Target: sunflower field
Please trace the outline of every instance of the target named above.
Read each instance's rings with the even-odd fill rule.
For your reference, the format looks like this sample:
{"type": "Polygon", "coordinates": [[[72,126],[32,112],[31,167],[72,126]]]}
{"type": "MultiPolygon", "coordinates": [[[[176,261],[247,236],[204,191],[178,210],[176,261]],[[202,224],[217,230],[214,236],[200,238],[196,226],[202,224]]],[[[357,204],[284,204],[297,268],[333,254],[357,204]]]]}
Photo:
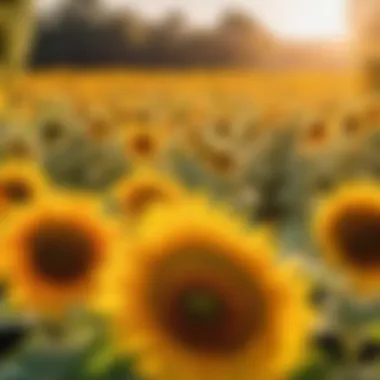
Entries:
{"type": "Polygon", "coordinates": [[[2,214],[0,271],[1,277],[0,380],[376,380],[380,379],[380,104],[380,98],[359,93],[355,75],[299,72],[294,74],[255,73],[247,71],[75,72],[62,70],[36,73],[18,78],[0,97],[0,207],[2,214]]]}

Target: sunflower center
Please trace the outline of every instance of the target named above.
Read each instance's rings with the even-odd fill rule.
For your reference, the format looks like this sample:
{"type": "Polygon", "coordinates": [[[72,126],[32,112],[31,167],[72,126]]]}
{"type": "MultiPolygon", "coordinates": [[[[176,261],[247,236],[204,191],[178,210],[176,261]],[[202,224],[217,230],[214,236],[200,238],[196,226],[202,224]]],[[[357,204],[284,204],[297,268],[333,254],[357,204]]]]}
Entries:
{"type": "Polygon", "coordinates": [[[44,141],[49,143],[53,143],[61,139],[63,135],[63,129],[62,125],[58,122],[50,122],[45,126],[42,137],[44,141]]]}
{"type": "Polygon", "coordinates": [[[191,253],[186,252],[175,254],[154,263],[148,296],[151,303],[150,313],[156,318],[162,329],[176,342],[195,352],[201,352],[209,354],[229,354],[244,349],[254,338],[259,338],[266,328],[267,314],[267,306],[258,284],[254,283],[250,277],[243,268],[227,258],[210,253],[191,250],[191,253]]]}
{"type": "Polygon", "coordinates": [[[9,143],[9,153],[14,157],[21,157],[21,158],[30,156],[31,152],[30,146],[24,141],[20,139],[21,140],[15,140],[9,143]]]}
{"type": "Polygon", "coordinates": [[[78,280],[89,274],[93,264],[97,250],[96,243],[90,233],[79,226],[74,225],[72,222],[66,221],[48,220],[37,226],[29,235],[27,241],[27,248],[30,251],[32,264],[38,274],[48,281],[57,284],[69,284],[78,280]]]}
{"type": "Polygon", "coordinates": [[[336,238],[340,250],[345,254],[347,259],[355,265],[366,268],[369,268],[380,263],[380,210],[367,207],[353,207],[344,213],[335,224],[333,234],[336,238]]]}
{"type": "Polygon", "coordinates": [[[148,209],[151,205],[159,203],[164,202],[166,198],[164,194],[159,189],[153,188],[144,188],[137,191],[136,192],[128,203],[127,208],[129,209],[130,213],[136,216],[141,215],[148,209]]]}
{"type": "Polygon", "coordinates": [[[220,317],[222,313],[222,303],[220,299],[216,295],[209,292],[200,289],[187,292],[183,293],[183,310],[184,314],[188,319],[194,323],[212,323],[220,317]]]}
{"type": "Polygon", "coordinates": [[[235,164],[234,160],[231,155],[224,153],[219,153],[221,154],[216,154],[213,159],[213,165],[216,170],[222,173],[228,173],[232,171],[233,171],[235,164]]]}
{"type": "Polygon", "coordinates": [[[153,150],[154,149],[152,139],[147,135],[141,135],[137,136],[134,143],[135,149],[138,153],[142,155],[146,155],[150,154],[153,150]]]}
{"type": "Polygon", "coordinates": [[[346,134],[350,135],[356,133],[359,129],[359,124],[358,120],[354,117],[349,117],[345,120],[344,125],[344,129],[346,133],[346,134]]]}
{"type": "Polygon", "coordinates": [[[30,185],[26,181],[22,179],[18,179],[14,179],[5,181],[2,183],[0,183],[0,191],[5,198],[7,200],[14,204],[20,204],[25,203],[31,200],[34,196],[34,192],[30,185]]]}
{"type": "Polygon", "coordinates": [[[309,137],[310,141],[316,143],[320,143],[324,141],[326,137],[326,129],[324,123],[320,122],[316,122],[311,128],[309,132],[309,137]]]}

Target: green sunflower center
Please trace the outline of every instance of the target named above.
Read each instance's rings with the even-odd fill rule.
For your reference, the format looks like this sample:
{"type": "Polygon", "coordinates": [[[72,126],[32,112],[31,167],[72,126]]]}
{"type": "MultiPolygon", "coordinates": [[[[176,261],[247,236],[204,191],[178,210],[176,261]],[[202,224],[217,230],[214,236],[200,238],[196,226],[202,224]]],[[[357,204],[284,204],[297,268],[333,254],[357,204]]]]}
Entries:
{"type": "Polygon", "coordinates": [[[219,318],[223,312],[222,303],[218,296],[207,291],[198,290],[196,291],[191,291],[183,295],[183,309],[184,313],[189,319],[195,323],[211,323],[219,318]]]}

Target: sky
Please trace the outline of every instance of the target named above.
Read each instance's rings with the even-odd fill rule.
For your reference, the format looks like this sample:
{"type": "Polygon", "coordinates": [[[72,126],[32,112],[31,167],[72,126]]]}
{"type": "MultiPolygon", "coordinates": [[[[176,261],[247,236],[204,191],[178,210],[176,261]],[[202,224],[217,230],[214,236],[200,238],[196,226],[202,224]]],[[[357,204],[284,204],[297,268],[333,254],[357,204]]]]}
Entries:
{"type": "MultiPolygon", "coordinates": [[[[253,14],[269,27],[276,34],[284,38],[301,40],[310,39],[343,38],[347,34],[346,11],[346,0],[102,0],[105,5],[113,7],[126,7],[134,9],[150,18],[155,19],[162,17],[169,10],[183,10],[192,22],[199,25],[211,25],[223,10],[231,8],[238,8],[253,14]]],[[[36,0],[38,8],[48,10],[64,0],[36,0]]]]}

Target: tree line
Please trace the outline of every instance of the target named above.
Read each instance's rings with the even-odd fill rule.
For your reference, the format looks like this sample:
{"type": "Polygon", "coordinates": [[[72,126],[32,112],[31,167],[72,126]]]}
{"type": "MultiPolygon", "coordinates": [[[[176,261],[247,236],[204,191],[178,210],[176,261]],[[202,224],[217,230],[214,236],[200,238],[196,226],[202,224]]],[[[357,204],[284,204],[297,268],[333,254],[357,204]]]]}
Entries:
{"type": "Polygon", "coordinates": [[[96,67],[110,66],[149,67],[182,67],[247,66],[260,65],[273,44],[273,37],[254,18],[236,10],[227,11],[211,28],[197,28],[189,24],[184,14],[176,11],[167,14],[165,18],[157,22],[150,21],[130,10],[116,11],[112,12],[103,8],[97,0],[69,0],[50,17],[38,16],[36,24],[35,41],[30,64],[35,68],[43,68],[53,66],[96,67]]]}

